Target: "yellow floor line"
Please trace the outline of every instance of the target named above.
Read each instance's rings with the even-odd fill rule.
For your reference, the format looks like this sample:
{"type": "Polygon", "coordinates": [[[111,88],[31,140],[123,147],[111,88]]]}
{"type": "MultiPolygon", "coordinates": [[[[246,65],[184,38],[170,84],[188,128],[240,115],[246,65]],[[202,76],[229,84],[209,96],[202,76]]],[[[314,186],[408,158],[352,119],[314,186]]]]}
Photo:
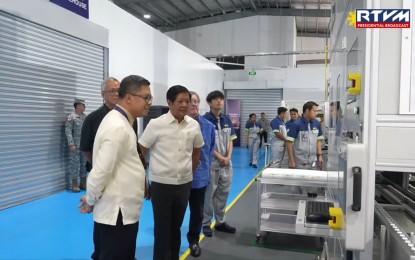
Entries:
{"type": "MultiPolygon", "coordinates": [[[[232,208],[232,207],[252,185],[256,180],[256,179],[268,165],[262,169],[251,181],[238,195],[232,202],[232,203],[228,205],[225,211],[226,212],[232,208]]],[[[185,260],[190,254],[190,249],[187,249],[184,254],[180,257],[180,260],[185,260]]],[[[203,233],[200,237],[199,242],[201,242],[204,238],[205,237],[203,233]]],[[[211,227],[212,229],[215,225],[216,221],[213,221],[211,225],[211,227]]]]}

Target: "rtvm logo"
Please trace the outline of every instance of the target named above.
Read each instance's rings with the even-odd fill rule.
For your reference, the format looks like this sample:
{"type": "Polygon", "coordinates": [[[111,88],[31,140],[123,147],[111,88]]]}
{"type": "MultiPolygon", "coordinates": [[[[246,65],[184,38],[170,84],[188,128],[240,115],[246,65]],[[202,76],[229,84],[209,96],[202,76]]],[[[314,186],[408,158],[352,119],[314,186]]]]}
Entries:
{"type": "Polygon", "coordinates": [[[410,9],[356,9],[356,28],[410,28],[410,9]]]}

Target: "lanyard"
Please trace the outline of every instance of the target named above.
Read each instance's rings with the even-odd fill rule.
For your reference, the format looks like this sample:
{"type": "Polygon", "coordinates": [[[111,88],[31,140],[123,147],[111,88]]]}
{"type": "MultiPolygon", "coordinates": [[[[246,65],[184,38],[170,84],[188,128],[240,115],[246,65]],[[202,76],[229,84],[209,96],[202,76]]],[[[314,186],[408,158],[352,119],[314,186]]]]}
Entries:
{"type": "MultiPolygon", "coordinates": [[[[147,164],[141,150],[139,145],[137,141],[137,151],[139,155],[139,157],[142,163],[145,170],[147,169],[147,164]]],[[[116,110],[124,116],[127,120],[129,122],[128,116],[126,112],[124,110],[117,106],[116,105],[114,109],[116,110]]]]}

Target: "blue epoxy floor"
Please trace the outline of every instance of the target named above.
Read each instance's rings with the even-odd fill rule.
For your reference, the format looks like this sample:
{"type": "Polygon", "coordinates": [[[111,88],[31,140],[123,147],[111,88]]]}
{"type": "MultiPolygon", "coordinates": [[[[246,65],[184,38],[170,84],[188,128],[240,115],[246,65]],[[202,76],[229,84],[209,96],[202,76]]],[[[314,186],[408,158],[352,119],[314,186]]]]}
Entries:
{"type": "MultiPolygon", "coordinates": [[[[0,259],[43,259],[89,259],[93,249],[92,233],[93,225],[92,215],[81,215],[78,210],[79,199],[84,193],[77,193],[63,192],[26,204],[0,211],[0,259]]],[[[230,196],[227,203],[230,204],[264,166],[264,148],[260,152],[258,169],[249,167],[248,149],[236,147],[234,151],[232,160],[234,168],[234,177],[230,196]]],[[[140,260],[147,260],[152,259],[153,241],[153,221],[151,203],[146,201],[142,213],[137,243],[136,257],[140,260]]],[[[182,228],[182,244],[181,253],[185,252],[188,246],[186,238],[189,216],[187,211],[182,228]]]]}

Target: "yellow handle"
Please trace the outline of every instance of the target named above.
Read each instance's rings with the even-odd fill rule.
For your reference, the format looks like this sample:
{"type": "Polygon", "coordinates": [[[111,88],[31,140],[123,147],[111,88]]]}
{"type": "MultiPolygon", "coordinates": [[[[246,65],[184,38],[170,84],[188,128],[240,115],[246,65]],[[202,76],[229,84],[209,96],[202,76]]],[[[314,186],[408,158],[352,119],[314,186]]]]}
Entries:
{"type": "Polygon", "coordinates": [[[354,95],[359,95],[361,92],[361,80],[362,76],[361,73],[351,73],[349,74],[348,75],[348,79],[353,82],[353,87],[347,90],[349,94],[354,95]]]}
{"type": "Polygon", "coordinates": [[[332,220],[329,220],[329,227],[332,229],[336,230],[340,230],[343,228],[344,222],[344,216],[341,208],[337,208],[331,207],[333,208],[329,208],[329,213],[332,218],[332,220]]]}

